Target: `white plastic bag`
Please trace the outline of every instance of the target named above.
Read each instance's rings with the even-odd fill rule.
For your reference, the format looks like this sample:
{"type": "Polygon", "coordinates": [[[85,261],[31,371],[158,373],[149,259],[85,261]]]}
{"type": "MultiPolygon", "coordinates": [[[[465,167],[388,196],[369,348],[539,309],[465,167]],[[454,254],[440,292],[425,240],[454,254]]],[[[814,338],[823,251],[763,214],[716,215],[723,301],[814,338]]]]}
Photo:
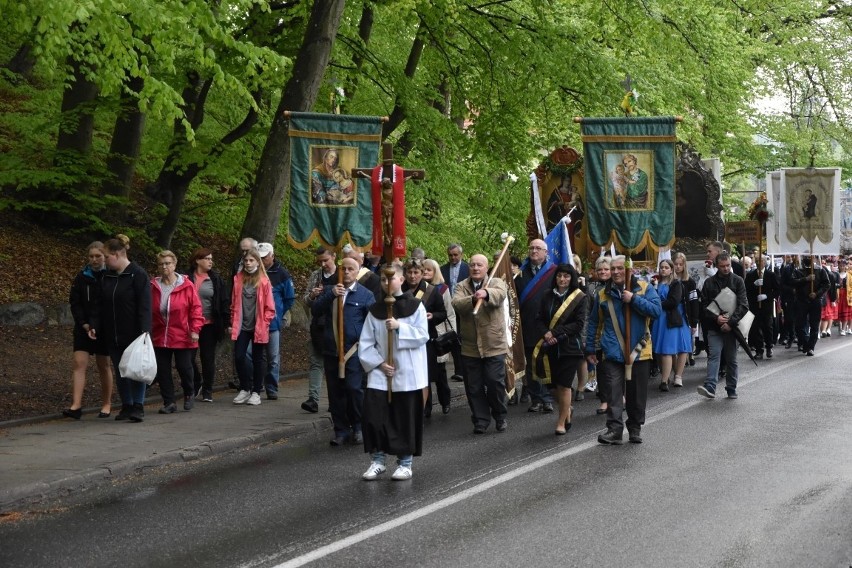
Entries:
{"type": "Polygon", "coordinates": [[[122,377],[145,383],[149,385],[154,381],[157,371],[157,367],[154,349],[152,343],[149,333],[144,332],[133,341],[125,350],[119,364],[119,372],[122,377]]]}

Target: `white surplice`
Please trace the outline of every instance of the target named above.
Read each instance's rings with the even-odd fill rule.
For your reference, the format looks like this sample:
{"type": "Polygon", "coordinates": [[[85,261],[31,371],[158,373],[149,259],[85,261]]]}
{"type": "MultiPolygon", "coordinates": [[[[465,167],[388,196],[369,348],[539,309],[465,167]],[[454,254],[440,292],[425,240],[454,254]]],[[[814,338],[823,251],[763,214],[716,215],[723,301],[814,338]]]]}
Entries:
{"type": "MultiPolygon", "coordinates": [[[[429,340],[428,325],[425,308],[421,303],[411,316],[396,319],[400,324],[399,329],[392,332],[394,339],[394,347],[393,351],[395,371],[392,382],[392,392],[401,392],[417,390],[428,386],[428,369],[426,344],[429,340]]],[[[387,376],[380,370],[380,365],[386,361],[388,332],[385,326],[387,320],[375,318],[372,314],[368,314],[360,336],[358,355],[363,368],[368,375],[367,388],[387,391],[387,376]]]]}

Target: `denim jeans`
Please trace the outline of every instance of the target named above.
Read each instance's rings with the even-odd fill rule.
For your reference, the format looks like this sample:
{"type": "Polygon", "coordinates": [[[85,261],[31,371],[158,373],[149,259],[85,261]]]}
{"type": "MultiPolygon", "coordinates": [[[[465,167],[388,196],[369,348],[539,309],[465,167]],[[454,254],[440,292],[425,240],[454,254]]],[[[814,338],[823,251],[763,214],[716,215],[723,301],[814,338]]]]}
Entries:
{"type": "Polygon", "coordinates": [[[142,382],[129,379],[121,376],[119,369],[119,365],[124,349],[124,348],[117,349],[113,348],[109,353],[112,360],[117,389],[121,400],[122,405],[144,404],[145,396],[147,385],[142,382]]]}
{"type": "Polygon", "coordinates": [[[269,331],[269,342],[265,345],[265,350],[267,362],[267,371],[264,380],[265,387],[267,394],[277,394],[278,390],[280,369],[280,331],[269,331]]]}
{"type": "Polygon", "coordinates": [[[725,361],[727,370],[726,377],[726,391],[731,392],[736,392],[738,377],[738,365],[736,355],[737,341],[732,331],[727,333],[719,331],[707,329],[708,353],[707,373],[704,384],[707,390],[715,393],[717,384],[721,360],[725,361]]]}
{"type": "Polygon", "coordinates": [[[240,331],[234,346],[235,362],[240,384],[240,390],[250,391],[260,394],[263,390],[263,377],[265,370],[264,344],[253,343],[254,331],[240,331]]]}
{"type": "MultiPolygon", "coordinates": [[[[411,468],[413,461],[413,455],[397,455],[397,463],[399,466],[411,468]]],[[[386,463],[386,456],[385,452],[378,451],[372,454],[372,462],[380,464],[384,466],[386,463]]]]}

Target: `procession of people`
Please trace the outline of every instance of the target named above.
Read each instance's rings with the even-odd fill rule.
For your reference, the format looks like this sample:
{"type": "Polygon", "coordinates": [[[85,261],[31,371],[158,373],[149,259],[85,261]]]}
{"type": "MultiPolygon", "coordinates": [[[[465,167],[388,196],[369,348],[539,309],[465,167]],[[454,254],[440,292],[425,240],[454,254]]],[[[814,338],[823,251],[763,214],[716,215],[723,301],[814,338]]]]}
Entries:
{"type": "MultiPolygon", "coordinates": [[[[780,265],[757,250],[741,261],[727,252],[727,243],[715,241],[707,244],[707,261],[697,283],[689,276],[683,252],[661,259],[653,275],[639,273],[625,256],[602,254],[587,272],[575,254],[567,264],[550,259],[546,241],[533,238],[509,281],[496,276],[486,254],[474,254],[465,262],[461,245],[450,243],[444,267],[417,248],[409,258],[379,263],[348,245],[338,263],[335,252],[321,247],[314,252],[318,268],[311,274],[302,298],[310,312],[309,391],[302,410],[319,413],[319,397],[324,381],[334,430],[330,445],[361,444],[372,459],[363,479],[374,480],[386,471],[386,454],[397,455],[396,481],[413,477],[413,458],[423,453],[423,424],[433,413],[432,383],[444,415],[452,411],[446,366],[452,360],[454,378],[463,382],[474,435],[508,431],[509,395],[507,380],[509,284],[518,294],[526,372],[518,388],[530,394],[528,412],[555,416],[554,434],[565,436],[572,426],[573,403],[591,375],[607,430],[597,438],[601,445],[621,445],[625,429],[630,443],[641,443],[652,367],[658,370],[660,391],[683,386],[684,367],[704,348],[707,352],[706,373],[697,393],[712,400],[722,380],[729,400],[738,398],[739,351],[757,360],[773,358],[775,345],[797,346],[804,355],[813,356],[819,340],[830,337],[835,323],[838,337],[851,336],[852,295],[845,257],[817,259],[786,256],[780,265]],[[437,341],[454,338],[438,352],[437,341]],[[753,317],[749,331],[740,324],[753,317]]],[[[289,272],[275,259],[273,245],[243,238],[230,282],[213,269],[213,251],[202,247],[193,255],[186,276],[179,270],[177,255],[165,249],[157,255],[158,276],[151,280],[142,268],[128,259],[129,240],[123,235],[104,243],[94,242],[86,250],[87,263],[71,289],[72,311],[75,315],[73,405],[62,413],[73,420],[82,417],[80,369],[91,353],[98,356],[104,402],[99,417],[109,417],[113,373],[123,402],[116,420],[143,422],[146,385],[123,376],[118,364],[124,350],[140,333],[151,333],[158,367],[156,378],[166,414],[178,412],[172,376],[172,361],[179,375],[184,412],[193,410],[195,399],[213,403],[215,347],[227,335],[233,341],[236,405],[259,405],[264,391],[268,400],[277,400],[284,319],[297,297],[289,272]]]]}

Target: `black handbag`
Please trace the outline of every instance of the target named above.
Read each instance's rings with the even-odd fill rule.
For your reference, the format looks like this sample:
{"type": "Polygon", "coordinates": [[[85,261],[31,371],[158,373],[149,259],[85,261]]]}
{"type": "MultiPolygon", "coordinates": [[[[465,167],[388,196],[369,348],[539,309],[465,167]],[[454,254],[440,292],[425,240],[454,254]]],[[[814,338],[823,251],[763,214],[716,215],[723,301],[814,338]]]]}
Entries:
{"type": "Polygon", "coordinates": [[[438,356],[446,355],[452,352],[455,346],[459,344],[459,340],[457,332],[451,329],[451,330],[432,339],[435,351],[438,356]]]}

